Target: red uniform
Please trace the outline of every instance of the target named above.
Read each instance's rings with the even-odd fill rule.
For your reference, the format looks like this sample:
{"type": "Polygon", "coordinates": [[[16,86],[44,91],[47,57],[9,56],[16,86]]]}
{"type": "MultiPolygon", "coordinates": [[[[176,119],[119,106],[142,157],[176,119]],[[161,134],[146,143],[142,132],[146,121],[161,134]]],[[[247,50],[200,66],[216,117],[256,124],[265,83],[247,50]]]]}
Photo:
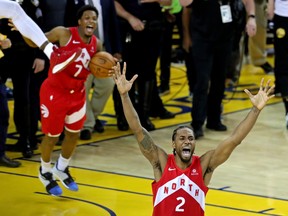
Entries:
{"type": "Polygon", "coordinates": [[[153,198],[153,203],[154,207],[153,216],[175,216],[179,215],[184,216],[203,216],[205,209],[205,199],[208,188],[204,183],[202,176],[202,171],[200,162],[200,158],[197,156],[193,156],[192,163],[189,167],[184,170],[179,169],[176,165],[174,155],[169,155],[165,169],[161,178],[159,182],[152,182],[153,198]]]}
{"type": "Polygon", "coordinates": [[[80,131],[83,126],[85,120],[86,106],[85,89],[84,84],[89,73],[88,65],[91,58],[96,52],[97,47],[96,43],[97,43],[95,35],[92,36],[89,45],[83,42],[79,35],[77,27],[69,28],[71,32],[71,38],[65,46],[58,48],[63,52],[81,47],[82,53],[75,61],[71,63],[63,70],[59,72],[53,71],[54,67],[51,63],[50,67],[48,77],[42,84],[40,92],[41,116],[42,129],[43,133],[53,135],[55,136],[60,134],[63,130],[64,125],[67,130],[74,132],[80,131]]]}

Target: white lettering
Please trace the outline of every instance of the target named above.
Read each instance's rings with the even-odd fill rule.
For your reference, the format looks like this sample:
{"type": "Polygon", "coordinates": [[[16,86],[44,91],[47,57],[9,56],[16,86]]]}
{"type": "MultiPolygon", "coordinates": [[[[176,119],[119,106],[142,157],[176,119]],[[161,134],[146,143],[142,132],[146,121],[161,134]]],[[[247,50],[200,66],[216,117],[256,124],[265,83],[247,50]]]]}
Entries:
{"type": "Polygon", "coordinates": [[[195,183],[184,174],[182,174],[182,175],[175,178],[166,183],[160,187],[159,188],[155,197],[154,206],[154,207],[158,205],[161,202],[172,194],[176,192],[181,189],[185,191],[193,198],[197,201],[203,210],[205,209],[205,194],[203,190],[195,183]]]}

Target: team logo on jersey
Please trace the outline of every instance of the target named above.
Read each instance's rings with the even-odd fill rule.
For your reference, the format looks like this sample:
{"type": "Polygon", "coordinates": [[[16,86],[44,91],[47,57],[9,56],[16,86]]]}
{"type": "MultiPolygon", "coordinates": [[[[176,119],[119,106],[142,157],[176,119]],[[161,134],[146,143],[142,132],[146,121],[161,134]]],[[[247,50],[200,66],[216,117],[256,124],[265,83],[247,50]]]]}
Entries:
{"type": "Polygon", "coordinates": [[[192,175],[199,175],[199,174],[196,169],[192,169],[191,174],[192,175]]]}
{"type": "Polygon", "coordinates": [[[43,117],[44,118],[48,118],[49,114],[49,111],[47,107],[43,104],[41,104],[41,114],[43,117]]]}
{"type": "Polygon", "coordinates": [[[176,168],[172,168],[170,167],[169,166],[168,171],[172,171],[176,170],[176,168]]]}
{"type": "Polygon", "coordinates": [[[73,40],[72,43],[75,44],[80,44],[80,41],[73,40]]]}

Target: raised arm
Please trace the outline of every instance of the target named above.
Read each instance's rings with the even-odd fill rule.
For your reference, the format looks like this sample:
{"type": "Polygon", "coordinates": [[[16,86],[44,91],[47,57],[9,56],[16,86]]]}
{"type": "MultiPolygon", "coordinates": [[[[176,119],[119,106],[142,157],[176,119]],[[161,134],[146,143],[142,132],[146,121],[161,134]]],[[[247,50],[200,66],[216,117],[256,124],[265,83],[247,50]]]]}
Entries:
{"type": "Polygon", "coordinates": [[[128,93],[132,86],[138,75],[134,75],[130,81],[126,80],[126,63],[124,63],[123,69],[123,73],[121,74],[120,62],[113,68],[115,73],[113,77],[120,95],[125,116],[130,127],[136,137],[141,151],[144,156],[148,159],[151,164],[153,168],[155,179],[157,182],[161,178],[163,170],[166,164],[167,155],[161,148],[156,145],[150,135],[146,129],[142,127],[137,113],[133,106],[128,93]]]}
{"type": "Polygon", "coordinates": [[[253,106],[248,114],[234,130],[230,136],[216,147],[216,149],[206,153],[202,157],[202,167],[205,174],[204,179],[207,186],[213,173],[214,169],[223,163],[228,159],[232,152],[242,141],[246,137],[253,127],[261,111],[265,106],[269,100],[276,95],[271,94],[275,86],[270,87],[269,85],[271,80],[269,80],[263,88],[264,79],[261,80],[260,88],[257,94],[253,95],[246,89],[244,90],[249,97],[251,102],[253,106]]]}

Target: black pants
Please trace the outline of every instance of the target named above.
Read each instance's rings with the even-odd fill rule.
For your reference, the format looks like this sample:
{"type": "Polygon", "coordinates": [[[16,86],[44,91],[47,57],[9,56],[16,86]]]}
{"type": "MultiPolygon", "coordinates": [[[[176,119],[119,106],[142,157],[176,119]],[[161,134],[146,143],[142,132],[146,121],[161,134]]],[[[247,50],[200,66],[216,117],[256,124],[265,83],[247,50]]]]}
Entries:
{"type": "Polygon", "coordinates": [[[9,112],[7,98],[6,87],[4,83],[0,79],[0,157],[2,157],[5,153],[5,147],[7,135],[8,126],[9,124],[9,112]]]}
{"type": "Polygon", "coordinates": [[[11,77],[13,85],[14,107],[14,121],[16,129],[19,134],[19,143],[22,145],[27,145],[30,141],[30,145],[36,145],[36,133],[38,129],[38,122],[40,118],[39,90],[42,81],[38,81],[38,76],[40,80],[45,79],[46,75],[45,73],[41,72],[39,74],[35,74],[32,68],[35,57],[35,50],[29,48],[27,49],[12,50],[1,63],[1,70],[7,71],[8,76],[11,77]]]}
{"type": "Polygon", "coordinates": [[[194,129],[198,129],[202,127],[207,117],[207,124],[214,125],[220,123],[221,119],[221,105],[224,94],[225,88],[225,81],[228,61],[231,54],[232,44],[232,40],[220,42],[220,41],[213,42],[209,41],[205,41],[200,39],[193,39],[192,51],[194,63],[194,67],[196,74],[197,78],[194,90],[192,110],[191,114],[192,116],[192,125],[194,129]]]}
{"type": "MultiPolygon", "coordinates": [[[[164,109],[164,106],[160,97],[157,91],[156,76],[156,66],[159,55],[160,45],[162,30],[161,25],[159,28],[149,29],[149,23],[147,23],[144,31],[138,32],[122,27],[122,41],[123,51],[122,55],[123,61],[127,62],[127,72],[126,70],[127,79],[131,79],[133,75],[138,74],[138,78],[129,93],[132,102],[135,106],[140,118],[141,119],[145,118],[144,113],[145,111],[147,115],[148,110],[144,111],[143,108],[144,107],[148,108],[152,104],[158,108],[164,109]],[[146,91],[147,83],[150,83],[153,87],[150,91],[146,91]],[[151,92],[157,92],[157,93],[152,95],[151,92]],[[154,100],[158,105],[154,104],[154,100]],[[135,93],[139,93],[136,96],[135,93]]],[[[114,108],[117,116],[123,114],[122,106],[119,106],[114,108]]],[[[121,104],[115,100],[120,100],[113,96],[114,104],[121,104]]]]}
{"type": "Polygon", "coordinates": [[[161,45],[160,56],[160,67],[161,71],[160,78],[161,83],[159,84],[164,88],[168,88],[169,90],[170,75],[171,55],[172,51],[173,39],[173,32],[175,25],[177,26],[179,33],[180,38],[179,43],[179,47],[182,47],[182,12],[178,12],[180,13],[172,14],[176,17],[175,22],[169,22],[166,18],[164,24],[164,29],[162,35],[161,45]]]}
{"type": "Polygon", "coordinates": [[[283,17],[276,15],[274,17],[274,39],[275,61],[275,68],[274,70],[276,87],[276,91],[281,93],[282,97],[288,97],[288,34],[288,17],[283,17]],[[283,31],[284,29],[284,33],[283,35],[283,31]]]}

